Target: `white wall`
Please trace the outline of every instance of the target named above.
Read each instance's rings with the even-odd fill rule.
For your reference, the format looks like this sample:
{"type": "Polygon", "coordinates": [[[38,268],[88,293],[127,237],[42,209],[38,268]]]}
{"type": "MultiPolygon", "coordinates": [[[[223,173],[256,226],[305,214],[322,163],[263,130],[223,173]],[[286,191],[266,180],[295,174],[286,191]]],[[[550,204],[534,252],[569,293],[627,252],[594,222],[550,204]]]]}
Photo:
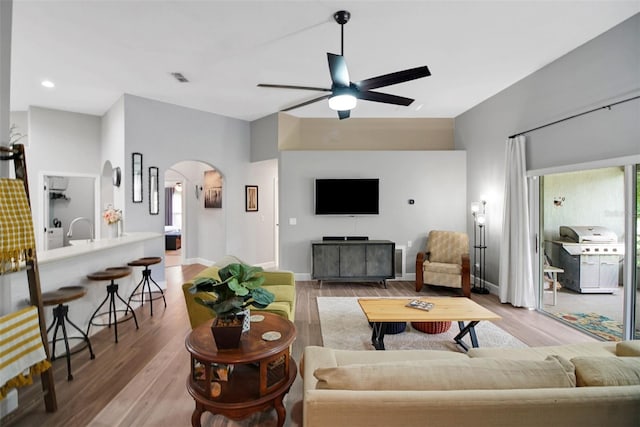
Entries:
{"type": "Polygon", "coordinates": [[[299,273],[311,274],[311,241],[330,235],[366,235],[371,239],[392,240],[398,245],[406,245],[410,239],[413,244],[407,253],[407,272],[415,273],[415,254],[425,248],[427,232],[433,229],[465,231],[466,206],[466,153],[462,151],[344,151],[337,152],[316,151],[283,151],[279,166],[280,230],[280,264],[282,268],[299,273]],[[380,178],[380,214],[373,216],[347,217],[314,215],[314,178],[380,178]],[[297,225],[290,225],[290,218],[295,218],[297,225]],[[408,199],[414,199],[416,204],[408,205],[408,199]]]}
{"type": "MultiPolygon", "coordinates": [[[[457,117],[455,121],[455,144],[457,149],[467,150],[469,161],[467,180],[467,206],[483,194],[488,196],[487,259],[487,281],[497,284],[501,233],[504,178],[504,149],[506,140],[509,135],[522,131],[627,97],[640,94],[640,13],[457,117]]],[[[529,170],[640,154],[640,101],[633,101],[626,104],[591,114],[529,134],[527,144],[527,166],[529,170]]],[[[467,215],[467,230],[471,233],[473,229],[472,218],[467,215]]]]}

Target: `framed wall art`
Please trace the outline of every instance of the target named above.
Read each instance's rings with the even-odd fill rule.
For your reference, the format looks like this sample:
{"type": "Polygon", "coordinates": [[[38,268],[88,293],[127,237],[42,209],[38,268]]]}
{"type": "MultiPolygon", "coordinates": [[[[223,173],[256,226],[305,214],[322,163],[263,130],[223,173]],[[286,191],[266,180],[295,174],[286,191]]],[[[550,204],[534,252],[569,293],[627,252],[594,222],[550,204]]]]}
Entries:
{"type": "Polygon", "coordinates": [[[258,212],[258,185],[245,185],[245,212],[258,212]]]}
{"type": "Polygon", "coordinates": [[[222,176],[218,171],[214,170],[204,171],[204,208],[222,208],[222,176]]]}
{"type": "Polygon", "coordinates": [[[153,167],[149,167],[149,213],[152,215],[159,215],[159,168],[151,166],[153,167]]]}
{"type": "Polygon", "coordinates": [[[132,199],[133,203],[142,203],[143,199],[143,165],[142,154],[135,151],[132,155],[132,199]]]}

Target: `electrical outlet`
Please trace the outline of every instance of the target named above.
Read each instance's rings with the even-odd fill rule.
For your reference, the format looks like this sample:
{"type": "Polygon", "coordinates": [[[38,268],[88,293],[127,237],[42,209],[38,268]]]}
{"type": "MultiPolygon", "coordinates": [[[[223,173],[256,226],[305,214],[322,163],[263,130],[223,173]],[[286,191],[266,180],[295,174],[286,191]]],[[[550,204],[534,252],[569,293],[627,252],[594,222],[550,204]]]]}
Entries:
{"type": "Polygon", "coordinates": [[[407,244],[407,247],[410,247],[408,248],[412,247],[412,242],[410,239],[407,244]]]}

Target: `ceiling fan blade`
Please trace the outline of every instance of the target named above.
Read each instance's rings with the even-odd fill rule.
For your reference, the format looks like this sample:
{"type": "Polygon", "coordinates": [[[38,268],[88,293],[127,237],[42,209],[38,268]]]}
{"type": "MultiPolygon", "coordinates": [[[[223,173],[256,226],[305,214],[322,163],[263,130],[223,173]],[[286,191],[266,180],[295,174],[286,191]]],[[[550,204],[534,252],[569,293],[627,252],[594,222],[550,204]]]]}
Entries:
{"type": "Polygon", "coordinates": [[[317,91],[331,92],[331,89],[327,88],[313,87],[304,86],[290,85],[268,84],[257,84],[257,87],[275,88],[290,89],[308,90],[317,91]]]}
{"type": "Polygon", "coordinates": [[[345,58],[341,55],[336,55],[331,53],[327,53],[328,61],[330,72],[331,78],[334,86],[341,87],[350,87],[350,80],[346,63],[345,58]]]}
{"type": "Polygon", "coordinates": [[[343,111],[338,111],[338,116],[340,120],[346,119],[350,117],[350,110],[345,110],[343,111]]]}
{"type": "Polygon", "coordinates": [[[328,98],[332,95],[322,95],[324,96],[317,97],[309,100],[281,110],[282,111],[288,111],[308,105],[328,98]]]}
{"type": "Polygon", "coordinates": [[[431,74],[427,66],[423,66],[379,76],[356,82],[355,85],[360,91],[365,91],[386,86],[392,85],[420,78],[430,76],[431,74]]]}
{"type": "Polygon", "coordinates": [[[384,93],[369,91],[359,92],[358,98],[360,99],[377,102],[406,106],[410,105],[414,100],[414,99],[384,93]]]}

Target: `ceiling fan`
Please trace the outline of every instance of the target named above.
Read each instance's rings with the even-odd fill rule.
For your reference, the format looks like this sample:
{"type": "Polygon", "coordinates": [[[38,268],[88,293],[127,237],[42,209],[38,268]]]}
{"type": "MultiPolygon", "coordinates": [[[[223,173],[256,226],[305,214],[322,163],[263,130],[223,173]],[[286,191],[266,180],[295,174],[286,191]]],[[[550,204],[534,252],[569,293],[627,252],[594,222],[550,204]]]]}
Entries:
{"type": "Polygon", "coordinates": [[[331,88],[272,84],[258,84],[259,87],[293,89],[328,92],[330,93],[306,101],[284,109],[281,111],[287,111],[311,104],[328,98],[329,107],[338,112],[339,120],[349,118],[351,109],[355,107],[358,99],[383,103],[406,106],[410,105],[414,99],[373,91],[375,89],[432,75],[427,66],[416,67],[351,83],[344,55],[344,25],[350,20],[350,12],[341,9],[332,16],[341,27],[341,55],[327,53],[329,69],[332,82],[331,88]]]}

